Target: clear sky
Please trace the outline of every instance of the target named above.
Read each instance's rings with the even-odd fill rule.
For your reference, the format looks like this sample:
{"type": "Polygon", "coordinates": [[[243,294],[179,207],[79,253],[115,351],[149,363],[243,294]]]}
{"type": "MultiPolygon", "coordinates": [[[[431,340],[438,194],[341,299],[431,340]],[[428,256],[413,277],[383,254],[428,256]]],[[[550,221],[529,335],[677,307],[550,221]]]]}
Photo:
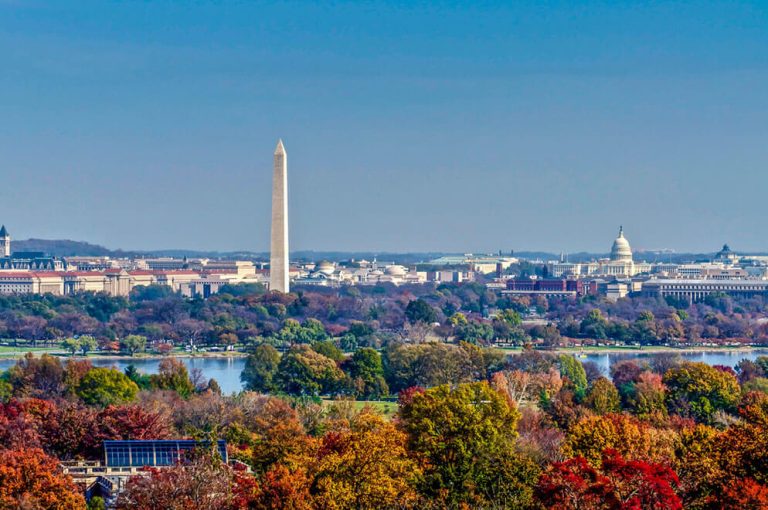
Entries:
{"type": "Polygon", "coordinates": [[[0,0],[0,219],[14,237],[70,238],[126,249],[184,248],[214,250],[268,250],[272,155],[278,136],[284,139],[288,155],[292,248],[321,250],[444,251],[525,250],[608,251],[621,223],[634,248],[714,251],[726,241],[736,250],[768,250],[768,2],[475,1],[469,2],[140,2],[0,0]]]}

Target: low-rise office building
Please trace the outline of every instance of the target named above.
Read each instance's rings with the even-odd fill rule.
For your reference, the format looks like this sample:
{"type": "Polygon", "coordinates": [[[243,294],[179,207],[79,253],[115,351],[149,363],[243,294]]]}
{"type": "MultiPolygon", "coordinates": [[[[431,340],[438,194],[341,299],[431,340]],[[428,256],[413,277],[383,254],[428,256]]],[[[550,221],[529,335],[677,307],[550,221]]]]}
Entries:
{"type": "Polygon", "coordinates": [[[651,297],[672,297],[693,302],[702,300],[712,294],[723,294],[748,297],[757,296],[768,296],[768,280],[750,280],[746,279],[732,280],[700,279],[650,279],[642,283],[642,294],[651,297]]]}

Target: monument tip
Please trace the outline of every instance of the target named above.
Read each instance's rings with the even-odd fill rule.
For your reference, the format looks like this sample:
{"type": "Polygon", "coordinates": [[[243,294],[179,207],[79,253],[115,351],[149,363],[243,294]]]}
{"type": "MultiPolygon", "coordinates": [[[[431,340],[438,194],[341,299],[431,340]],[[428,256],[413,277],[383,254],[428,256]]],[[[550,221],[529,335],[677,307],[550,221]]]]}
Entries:
{"type": "Polygon", "coordinates": [[[275,150],[275,154],[283,154],[285,153],[285,149],[283,144],[282,139],[279,139],[275,150]]]}

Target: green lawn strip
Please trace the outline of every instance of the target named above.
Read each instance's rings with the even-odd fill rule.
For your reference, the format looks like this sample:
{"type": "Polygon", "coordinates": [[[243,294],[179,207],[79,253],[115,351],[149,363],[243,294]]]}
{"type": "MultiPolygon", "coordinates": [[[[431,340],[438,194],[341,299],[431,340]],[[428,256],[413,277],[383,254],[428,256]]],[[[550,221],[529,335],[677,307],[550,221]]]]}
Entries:
{"type": "MultiPolygon", "coordinates": [[[[386,418],[391,419],[396,413],[398,409],[398,405],[397,402],[389,401],[353,401],[354,408],[359,411],[368,406],[372,408],[386,418]]],[[[323,406],[329,406],[331,405],[336,401],[331,399],[323,399],[323,406]]]]}

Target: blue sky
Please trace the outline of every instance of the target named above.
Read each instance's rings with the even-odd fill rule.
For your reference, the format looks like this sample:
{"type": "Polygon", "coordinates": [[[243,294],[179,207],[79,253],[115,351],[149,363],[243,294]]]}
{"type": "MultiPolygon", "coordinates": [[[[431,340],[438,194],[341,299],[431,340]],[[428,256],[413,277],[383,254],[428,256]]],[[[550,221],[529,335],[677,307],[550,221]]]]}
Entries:
{"type": "Polygon", "coordinates": [[[293,249],[411,251],[440,250],[461,252],[495,250],[607,251],[620,223],[635,248],[713,251],[726,241],[736,250],[768,250],[765,222],[768,184],[768,2],[759,2],[193,2],[51,2],[0,0],[0,219],[15,237],[71,238],[127,249],[268,249],[271,157],[278,136],[284,139],[289,157],[291,241],[293,249]]]}

